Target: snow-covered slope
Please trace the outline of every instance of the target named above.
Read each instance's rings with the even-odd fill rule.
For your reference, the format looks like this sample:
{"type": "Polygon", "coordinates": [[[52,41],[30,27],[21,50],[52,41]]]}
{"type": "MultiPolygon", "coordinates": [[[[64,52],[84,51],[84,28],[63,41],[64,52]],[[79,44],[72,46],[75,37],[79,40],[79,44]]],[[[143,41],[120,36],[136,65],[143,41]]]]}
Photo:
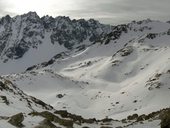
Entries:
{"type": "MultiPolygon", "coordinates": [[[[1,78],[0,79],[0,117],[0,127],[2,128],[6,127],[10,128],[14,128],[15,127],[9,124],[8,121],[10,118],[12,116],[19,113],[21,114],[21,117],[22,118],[24,118],[25,118],[24,125],[27,124],[27,127],[31,127],[31,125],[34,126],[38,124],[38,122],[43,120],[43,118],[38,118],[30,119],[32,118],[28,116],[28,114],[34,111],[40,112],[43,111],[54,111],[52,107],[37,99],[33,97],[27,95],[22,91],[14,85],[8,80],[1,78]],[[22,115],[25,116],[23,117],[22,116],[22,115]]],[[[20,117],[18,118],[20,121],[20,117]]],[[[17,124],[17,121],[16,122],[17,124]]]]}
{"type": "MultiPolygon", "coordinates": [[[[121,120],[130,115],[136,114],[140,115],[144,114],[146,115],[164,108],[170,108],[170,102],[167,102],[170,95],[170,39],[170,24],[158,21],[146,20],[138,22],[134,21],[128,24],[120,25],[113,27],[111,32],[107,34],[106,33],[95,41],[89,42],[89,40],[84,40],[82,43],[86,45],[80,45],[68,50],[64,47],[63,49],[50,54],[43,52],[42,56],[36,56],[36,52],[39,54],[36,49],[35,53],[30,50],[19,59],[9,60],[5,63],[2,64],[2,77],[16,83],[18,87],[28,94],[42,100],[51,105],[57,110],[67,110],[68,112],[83,116],[85,118],[91,118],[102,119],[106,117],[121,120]],[[20,71],[16,67],[14,71],[9,67],[16,64],[22,67],[20,71]],[[30,63],[29,62],[28,55],[33,62],[34,58],[36,63],[32,62],[30,63]],[[24,68],[21,62],[28,63],[24,68]],[[6,72],[5,64],[8,66],[9,70],[6,72]],[[48,54],[48,57],[42,57],[48,54]]],[[[119,122],[112,122],[109,126],[115,127],[119,126],[136,127],[159,127],[160,122],[158,115],[154,115],[154,120],[152,119],[149,123],[147,120],[143,122],[145,124],[135,123],[134,125],[123,124],[119,122]]],[[[38,47],[46,47],[50,47],[43,44],[38,47]]],[[[99,126],[90,126],[94,128],[99,126]]],[[[56,46],[57,49],[62,47],[56,46]]],[[[129,124],[133,123],[133,121],[129,123],[129,124]]],[[[51,44],[54,49],[54,46],[51,44]]]]}
{"type": "Polygon", "coordinates": [[[58,53],[75,48],[81,45],[85,46],[91,44],[99,38],[105,35],[111,31],[112,26],[100,24],[98,21],[91,19],[87,21],[83,19],[77,20],[71,20],[69,17],[59,16],[55,18],[49,16],[45,16],[40,18],[35,12],[30,12],[23,15],[19,15],[12,18],[8,15],[0,19],[0,60],[1,68],[0,66],[1,73],[5,73],[20,72],[24,70],[29,66],[43,62],[49,60],[50,58],[58,53]]]}
{"type": "Polygon", "coordinates": [[[93,118],[85,119],[80,116],[73,114],[66,112],[68,111],[58,110],[53,109],[50,105],[45,104],[44,102],[26,94],[17,87],[10,81],[0,77],[0,128],[8,127],[9,128],[21,127],[30,128],[37,128],[41,127],[42,128],[46,127],[51,128],[59,128],[57,127],[66,128],[73,128],[90,127],[96,128],[101,127],[110,127],[114,126],[115,127],[128,126],[142,127],[146,125],[146,126],[157,127],[160,122],[160,120],[157,116],[151,117],[155,119],[151,122],[146,122],[145,125],[138,123],[138,122],[134,124],[135,120],[130,120],[127,122],[120,121],[107,118],[101,120],[91,119],[93,118]]]}

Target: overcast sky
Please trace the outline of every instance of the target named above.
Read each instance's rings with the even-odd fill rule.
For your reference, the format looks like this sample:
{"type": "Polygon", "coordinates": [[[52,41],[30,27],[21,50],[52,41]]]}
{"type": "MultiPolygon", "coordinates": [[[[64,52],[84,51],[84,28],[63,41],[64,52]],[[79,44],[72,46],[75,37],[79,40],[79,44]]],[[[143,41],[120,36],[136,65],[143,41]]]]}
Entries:
{"type": "Polygon", "coordinates": [[[47,15],[47,14],[52,16],[55,17],[61,15],[69,16],[73,19],[74,18],[80,19],[78,18],[83,18],[87,19],[91,18],[98,19],[100,22],[110,24],[114,24],[125,23],[129,22],[133,20],[140,20],[144,19],[149,18],[157,20],[161,20],[165,21],[170,20],[170,0],[0,0],[0,17],[1,17],[7,14],[14,16],[20,14],[26,13],[30,11],[35,11],[37,12],[39,16],[47,15]]]}

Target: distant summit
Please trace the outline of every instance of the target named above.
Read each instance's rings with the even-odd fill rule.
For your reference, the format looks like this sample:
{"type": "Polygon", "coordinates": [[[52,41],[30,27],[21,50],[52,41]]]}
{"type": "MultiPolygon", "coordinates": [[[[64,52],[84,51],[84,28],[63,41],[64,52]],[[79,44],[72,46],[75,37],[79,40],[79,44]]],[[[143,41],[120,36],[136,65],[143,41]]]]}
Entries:
{"type": "MultiPolygon", "coordinates": [[[[88,41],[93,42],[99,39],[100,37],[105,35],[111,31],[112,27],[113,26],[104,25],[99,23],[98,21],[91,19],[87,21],[83,19],[77,20],[71,20],[69,17],[61,16],[54,18],[50,16],[45,16],[41,18],[38,16],[36,12],[28,12],[27,14],[19,15],[15,17],[12,18],[8,15],[0,19],[0,55],[1,59],[5,62],[9,60],[10,59],[18,59],[20,58],[27,52],[32,48],[33,49],[37,49],[41,45],[45,43],[47,44],[45,45],[52,45],[50,44],[61,46],[67,49],[71,49],[80,45],[83,44],[84,41],[88,41]]],[[[57,48],[56,51],[57,53],[57,48]]]]}

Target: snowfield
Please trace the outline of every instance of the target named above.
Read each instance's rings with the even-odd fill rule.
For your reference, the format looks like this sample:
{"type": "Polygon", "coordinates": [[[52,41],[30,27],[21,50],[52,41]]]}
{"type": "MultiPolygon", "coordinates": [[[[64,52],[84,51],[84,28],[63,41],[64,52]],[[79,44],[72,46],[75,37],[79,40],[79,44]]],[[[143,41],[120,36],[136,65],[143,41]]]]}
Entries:
{"type": "MultiPolygon", "coordinates": [[[[11,60],[5,63],[0,62],[0,67],[1,77],[4,79],[9,80],[26,93],[41,100],[54,107],[55,110],[66,110],[70,113],[80,115],[85,119],[93,118],[101,120],[105,118],[109,118],[117,120],[121,120],[126,118],[130,115],[136,114],[141,115],[145,114],[145,115],[170,107],[170,102],[167,101],[170,96],[170,24],[157,21],[144,20],[144,21],[130,23],[124,28],[120,25],[109,35],[96,42],[91,45],[88,44],[85,48],[78,50],[74,49],[68,51],[64,48],[60,46],[56,46],[56,48],[47,44],[43,44],[36,50],[30,50],[21,58],[17,60],[11,60]],[[58,58],[53,58],[51,63],[45,65],[41,62],[49,61],[53,56],[63,52],[65,52],[65,56],[58,58]],[[34,67],[26,71],[27,67],[34,65],[34,67]],[[118,37],[114,34],[121,33],[118,37]]],[[[108,126],[114,127],[123,126],[130,128],[159,128],[161,120],[156,116],[151,120],[146,120],[141,123],[135,121],[123,123],[119,121],[111,121],[108,126]]],[[[28,113],[30,111],[26,106],[24,102],[16,101],[15,97],[9,95],[9,99],[16,104],[7,106],[0,101],[0,108],[4,111],[0,111],[0,116],[10,116],[20,112],[28,113]]],[[[26,127],[34,127],[37,122],[41,122],[44,118],[36,116],[34,122],[29,115],[23,123],[26,127]],[[28,123],[31,122],[32,126],[28,123]]],[[[80,125],[74,124],[74,127],[87,126],[91,128],[98,128],[100,123],[97,124],[94,123],[90,124],[84,124],[80,125]]],[[[2,126],[12,128],[9,124],[0,119],[0,127],[2,126]]],[[[35,105],[35,111],[43,111],[41,107],[37,109],[35,105]]],[[[2,95],[6,95],[6,92],[1,91],[2,95]]],[[[45,38],[47,43],[49,41],[45,38]]]]}

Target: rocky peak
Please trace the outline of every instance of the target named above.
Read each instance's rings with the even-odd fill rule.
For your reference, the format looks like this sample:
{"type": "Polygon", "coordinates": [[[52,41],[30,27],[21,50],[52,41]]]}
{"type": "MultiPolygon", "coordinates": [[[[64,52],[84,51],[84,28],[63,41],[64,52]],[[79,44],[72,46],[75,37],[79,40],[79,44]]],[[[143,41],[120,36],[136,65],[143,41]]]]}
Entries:
{"type": "Polygon", "coordinates": [[[61,16],[54,18],[50,16],[45,16],[41,18],[38,16],[36,12],[28,12],[27,14],[19,15],[13,18],[9,16],[3,17],[0,21],[0,54],[1,58],[5,58],[5,60],[12,59],[18,59],[22,57],[30,48],[37,49],[41,44],[45,43],[49,43],[49,45],[53,44],[54,45],[58,45],[56,44],[62,45],[67,49],[71,49],[82,43],[83,41],[88,40],[92,42],[96,40],[100,37],[101,34],[106,34],[110,32],[112,27],[111,27],[107,25],[100,24],[98,21],[91,19],[87,21],[83,19],[79,20],[71,20],[69,17],[61,16]],[[45,40],[51,40],[47,42],[45,40]]]}
{"type": "Polygon", "coordinates": [[[7,16],[1,18],[0,20],[0,24],[4,24],[12,22],[11,21],[11,17],[9,15],[5,15],[7,16]]]}
{"type": "Polygon", "coordinates": [[[43,16],[41,19],[41,20],[43,23],[43,25],[45,29],[49,29],[53,27],[54,25],[55,27],[55,18],[54,18],[51,16],[46,15],[48,16],[43,16]]]}
{"type": "Polygon", "coordinates": [[[25,17],[32,19],[39,19],[40,18],[36,12],[30,12],[32,11],[29,12],[20,16],[25,17]]]}
{"type": "Polygon", "coordinates": [[[71,22],[71,19],[67,16],[59,16],[55,18],[57,21],[64,21],[71,22]]]}

